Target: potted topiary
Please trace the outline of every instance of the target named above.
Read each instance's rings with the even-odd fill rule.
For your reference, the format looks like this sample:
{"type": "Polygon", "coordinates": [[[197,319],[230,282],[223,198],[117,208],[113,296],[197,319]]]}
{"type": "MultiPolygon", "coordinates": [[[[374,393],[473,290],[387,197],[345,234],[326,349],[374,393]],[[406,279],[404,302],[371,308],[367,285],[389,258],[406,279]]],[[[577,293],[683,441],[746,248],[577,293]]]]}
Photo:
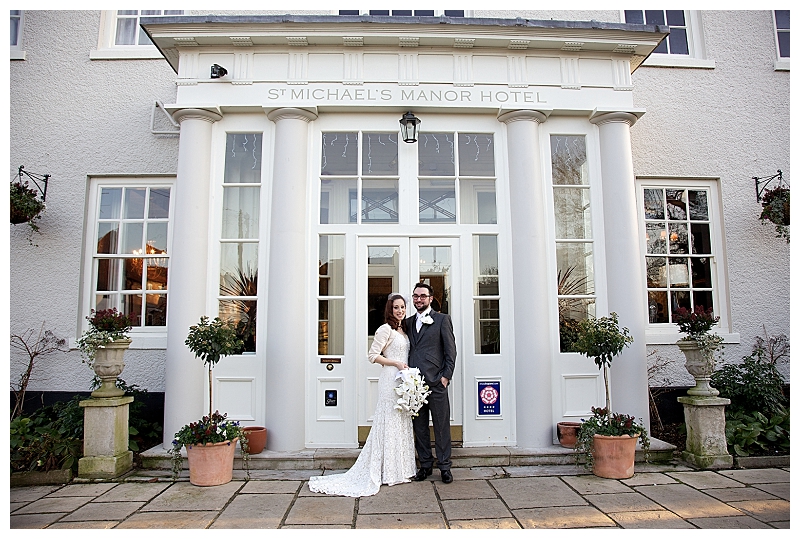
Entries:
{"type": "Polygon", "coordinates": [[[231,482],[235,448],[237,440],[242,448],[243,459],[249,475],[249,456],[247,442],[243,429],[237,421],[229,421],[226,414],[221,414],[217,411],[213,412],[213,369],[222,357],[240,353],[244,343],[238,338],[235,328],[228,322],[217,317],[211,322],[204,315],[198,324],[190,327],[185,344],[208,367],[209,389],[209,414],[197,422],[193,422],[181,428],[175,435],[171,449],[173,477],[177,477],[182,467],[182,458],[181,449],[185,446],[189,463],[190,483],[199,486],[213,486],[231,482]]]}
{"type": "Polygon", "coordinates": [[[132,342],[128,335],[133,322],[129,316],[118,312],[116,308],[97,311],[91,310],[91,315],[85,318],[89,321],[89,329],[83,333],[77,344],[83,355],[83,361],[91,367],[100,381],[100,387],[91,393],[91,397],[100,398],[118,397],[124,395],[124,391],[117,387],[117,379],[124,368],[124,354],[132,342]]]}
{"type": "Polygon", "coordinates": [[[695,387],[688,389],[687,394],[695,396],[718,396],[720,392],[709,384],[715,367],[715,353],[723,348],[722,339],[719,335],[710,333],[711,328],[718,323],[720,317],[715,317],[712,310],[705,310],[703,306],[696,306],[693,312],[683,307],[679,308],[673,315],[673,319],[678,326],[680,332],[687,335],[676,343],[686,357],[685,367],[695,379],[696,383],[695,387]]]}
{"type": "Polygon", "coordinates": [[[789,244],[790,206],[790,189],[784,185],[780,185],[772,189],[765,190],[761,197],[762,211],[759,217],[763,224],[770,222],[775,225],[776,237],[784,237],[789,244]]]}
{"type": "Polygon", "coordinates": [[[633,475],[636,444],[640,440],[647,459],[650,441],[645,428],[632,416],[613,413],[609,383],[609,371],[613,358],[633,342],[628,329],[619,327],[617,314],[613,312],[608,317],[590,318],[581,321],[577,338],[573,347],[575,351],[593,359],[597,366],[603,370],[606,400],[606,408],[592,408],[592,418],[582,421],[575,445],[576,454],[583,453],[586,457],[586,465],[592,468],[593,473],[600,477],[619,479],[629,478],[633,475]]]}

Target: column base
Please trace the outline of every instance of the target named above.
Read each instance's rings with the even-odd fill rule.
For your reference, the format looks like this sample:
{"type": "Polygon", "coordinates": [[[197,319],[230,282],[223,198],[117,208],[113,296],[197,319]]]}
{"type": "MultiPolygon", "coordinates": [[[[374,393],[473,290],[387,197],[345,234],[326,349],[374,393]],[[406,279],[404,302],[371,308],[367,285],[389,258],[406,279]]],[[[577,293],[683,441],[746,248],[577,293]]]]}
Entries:
{"type": "Polygon", "coordinates": [[[733,458],[730,454],[718,455],[697,455],[684,450],[681,455],[683,460],[684,460],[693,467],[701,469],[728,469],[733,467],[733,458]]]}
{"type": "Polygon", "coordinates": [[[682,451],[682,458],[692,466],[701,469],[724,469],[733,467],[733,457],[728,453],[725,432],[725,422],[724,407],[730,403],[729,399],[717,397],[684,396],[677,399],[684,407],[687,436],[686,443],[686,451],[682,451]]]}
{"type": "Polygon", "coordinates": [[[116,478],[126,473],[132,469],[133,465],[133,451],[126,451],[118,455],[110,456],[90,456],[79,459],[78,466],[78,477],[90,479],[111,479],[116,478]]]}

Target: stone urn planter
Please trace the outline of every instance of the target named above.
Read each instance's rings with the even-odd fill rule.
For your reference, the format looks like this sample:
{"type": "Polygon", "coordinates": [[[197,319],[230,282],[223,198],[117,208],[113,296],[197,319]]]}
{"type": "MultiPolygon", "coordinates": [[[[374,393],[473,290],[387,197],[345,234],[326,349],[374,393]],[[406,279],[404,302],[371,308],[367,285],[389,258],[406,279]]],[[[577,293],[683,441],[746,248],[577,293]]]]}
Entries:
{"type": "Polygon", "coordinates": [[[262,452],[266,446],[267,440],[267,428],[260,426],[249,426],[244,428],[244,435],[247,440],[248,450],[246,451],[250,454],[258,454],[262,452]]]}
{"type": "Polygon", "coordinates": [[[232,479],[235,449],[238,439],[214,443],[186,445],[189,467],[190,483],[196,486],[216,486],[229,483],[232,479]]]}
{"type": "Polygon", "coordinates": [[[557,437],[559,442],[563,447],[571,449],[575,447],[578,432],[581,426],[581,423],[575,422],[559,422],[557,425],[557,437]]]}
{"type": "Polygon", "coordinates": [[[606,436],[595,433],[593,451],[593,473],[597,476],[612,479],[626,479],[634,476],[634,467],[635,453],[638,436],[606,436]]]}
{"type": "Polygon", "coordinates": [[[131,339],[117,339],[96,350],[92,367],[95,373],[101,381],[101,386],[96,390],[91,393],[91,397],[100,398],[119,397],[124,395],[124,391],[116,387],[116,380],[123,370],[125,365],[123,360],[125,351],[128,349],[131,343],[131,339]]]}
{"type": "Polygon", "coordinates": [[[676,344],[684,354],[686,358],[685,366],[687,370],[695,379],[696,383],[695,387],[688,389],[687,394],[695,396],[704,396],[715,397],[719,395],[719,391],[714,388],[710,385],[710,380],[714,370],[713,362],[708,359],[699,345],[696,340],[680,340],[676,344]]]}

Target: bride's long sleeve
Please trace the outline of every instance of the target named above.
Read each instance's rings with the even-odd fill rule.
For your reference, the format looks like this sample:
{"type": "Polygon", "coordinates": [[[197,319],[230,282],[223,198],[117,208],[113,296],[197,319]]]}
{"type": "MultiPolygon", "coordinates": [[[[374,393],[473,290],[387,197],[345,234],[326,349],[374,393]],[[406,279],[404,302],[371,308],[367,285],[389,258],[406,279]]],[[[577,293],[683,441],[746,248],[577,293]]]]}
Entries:
{"type": "Polygon", "coordinates": [[[376,359],[382,355],[382,352],[391,336],[391,327],[387,324],[383,324],[376,330],[373,342],[368,353],[368,358],[371,363],[375,363],[376,359]]]}

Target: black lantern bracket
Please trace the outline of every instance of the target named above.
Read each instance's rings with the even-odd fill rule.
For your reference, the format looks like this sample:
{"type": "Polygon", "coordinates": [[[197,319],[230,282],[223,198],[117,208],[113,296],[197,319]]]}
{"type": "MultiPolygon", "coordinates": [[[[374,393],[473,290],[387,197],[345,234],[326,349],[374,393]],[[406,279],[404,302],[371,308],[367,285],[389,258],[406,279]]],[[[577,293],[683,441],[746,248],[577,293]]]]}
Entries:
{"type": "Polygon", "coordinates": [[[411,111],[404,113],[400,120],[401,132],[402,139],[407,143],[416,143],[418,136],[418,127],[421,122],[411,111]]]}
{"type": "Polygon", "coordinates": [[[16,176],[15,177],[15,181],[18,177],[21,182],[23,176],[28,179],[30,179],[34,183],[41,194],[41,200],[46,202],[46,198],[48,183],[51,175],[47,174],[38,174],[29,172],[24,170],[24,166],[20,165],[16,176]]]}
{"type": "Polygon", "coordinates": [[[788,182],[783,179],[782,171],[778,169],[776,174],[770,176],[760,177],[752,177],[755,183],[757,202],[761,202],[763,194],[769,184],[773,181],[777,179],[778,182],[776,188],[785,187],[789,187],[788,182]]]}

